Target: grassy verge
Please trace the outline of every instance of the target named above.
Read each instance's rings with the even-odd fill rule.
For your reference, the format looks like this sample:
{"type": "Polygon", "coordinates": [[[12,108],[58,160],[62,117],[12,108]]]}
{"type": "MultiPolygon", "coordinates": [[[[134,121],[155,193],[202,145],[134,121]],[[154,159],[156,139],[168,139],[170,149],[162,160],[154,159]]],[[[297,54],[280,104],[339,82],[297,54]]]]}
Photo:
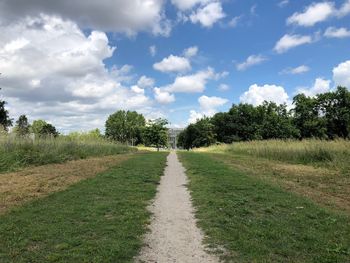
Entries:
{"type": "Polygon", "coordinates": [[[137,253],[142,244],[142,236],[146,230],[146,224],[149,220],[149,213],[146,208],[149,201],[154,197],[158,183],[166,162],[166,153],[149,153],[145,154],[137,154],[132,158],[113,168],[108,171],[73,185],[63,191],[52,194],[46,197],[26,204],[0,217],[0,262],[130,262],[137,253]]]}
{"type": "Polygon", "coordinates": [[[321,208],[307,199],[281,189],[262,180],[247,175],[228,166],[205,153],[183,153],[179,154],[190,179],[190,188],[194,204],[197,209],[196,215],[200,226],[207,236],[206,242],[213,248],[221,250],[221,256],[225,261],[242,262],[349,262],[350,252],[350,217],[321,208]]]}
{"type": "Polygon", "coordinates": [[[286,162],[296,164],[312,165],[320,167],[325,167],[339,170],[346,174],[350,175],[350,140],[323,141],[314,139],[316,140],[305,140],[301,141],[293,140],[273,140],[257,141],[234,143],[230,145],[216,146],[211,147],[205,150],[211,152],[223,152],[231,154],[247,155],[272,160],[286,162]]]}
{"type": "Polygon", "coordinates": [[[61,137],[53,139],[37,139],[33,142],[32,140],[23,138],[18,138],[0,137],[0,173],[3,172],[12,171],[31,165],[42,165],[52,163],[59,163],[71,160],[84,159],[93,156],[105,156],[129,152],[135,149],[123,145],[117,144],[102,140],[81,140],[61,137]]]}

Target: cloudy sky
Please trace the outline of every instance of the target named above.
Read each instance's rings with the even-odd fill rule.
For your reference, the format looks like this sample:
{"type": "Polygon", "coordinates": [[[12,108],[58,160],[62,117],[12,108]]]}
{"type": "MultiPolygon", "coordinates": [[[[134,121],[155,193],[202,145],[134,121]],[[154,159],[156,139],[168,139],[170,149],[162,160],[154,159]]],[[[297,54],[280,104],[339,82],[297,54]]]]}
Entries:
{"type": "Polygon", "coordinates": [[[136,110],[149,118],[166,117],[174,127],[182,127],[204,115],[211,116],[216,112],[228,110],[233,103],[245,102],[257,105],[268,99],[280,103],[289,103],[296,93],[302,92],[310,96],[333,89],[336,85],[350,86],[350,0],[328,1],[306,0],[119,0],[0,0],[0,75],[1,98],[7,101],[11,117],[15,118],[24,113],[32,120],[40,118],[49,121],[64,133],[74,130],[86,130],[103,127],[108,115],[119,109],[136,110]]]}

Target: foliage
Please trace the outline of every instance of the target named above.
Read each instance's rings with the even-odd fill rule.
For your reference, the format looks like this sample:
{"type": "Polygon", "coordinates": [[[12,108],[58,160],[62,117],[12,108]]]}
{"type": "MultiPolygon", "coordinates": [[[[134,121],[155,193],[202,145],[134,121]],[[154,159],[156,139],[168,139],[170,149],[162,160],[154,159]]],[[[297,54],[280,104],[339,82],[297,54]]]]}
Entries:
{"type": "Polygon", "coordinates": [[[159,152],[160,147],[166,147],[168,142],[168,135],[166,126],[168,123],[168,121],[160,118],[149,122],[144,129],[143,134],[145,145],[146,146],[152,146],[156,147],[159,152]]]}
{"type": "Polygon", "coordinates": [[[17,121],[16,120],[16,125],[14,129],[16,135],[20,136],[24,136],[29,134],[29,132],[30,126],[27,118],[26,115],[20,115],[17,121]]]}
{"type": "Polygon", "coordinates": [[[213,134],[208,134],[208,126],[202,124],[202,120],[197,121],[197,123],[189,125],[179,137],[179,146],[189,149],[196,147],[200,147],[215,143],[214,137],[218,142],[225,143],[231,143],[237,141],[245,141],[275,139],[303,139],[308,138],[331,139],[341,138],[350,139],[350,93],[345,87],[338,87],[336,91],[319,94],[314,97],[307,97],[303,94],[296,95],[293,100],[293,109],[288,111],[286,104],[278,105],[272,102],[265,101],[262,105],[256,106],[248,104],[243,104],[233,105],[229,111],[215,114],[210,120],[212,126],[211,130],[213,134]],[[207,132],[207,140],[202,139],[207,132]]]}
{"type": "Polygon", "coordinates": [[[38,138],[33,141],[25,137],[19,138],[14,138],[10,136],[0,137],[0,172],[12,171],[13,170],[31,165],[41,165],[51,163],[61,163],[69,160],[82,159],[92,156],[103,156],[123,153],[131,151],[131,148],[126,146],[106,141],[101,139],[97,140],[89,139],[88,140],[74,139],[67,137],[61,136],[57,138],[38,138]]]}
{"type": "Polygon", "coordinates": [[[194,124],[189,125],[186,129],[179,134],[178,141],[178,147],[181,147],[188,150],[197,147],[209,146],[215,142],[216,141],[215,136],[214,130],[214,126],[211,122],[209,118],[206,117],[199,120],[194,124]]]}
{"type": "Polygon", "coordinates": [[[132,145],[136,145],[142,143],[142,130],[144,129],[146,121],[143,115],[138,113],[135,111],[128,111],[120,110],[109,116],[107,120],[105,125],[106,129],[106,136],[111,139],[119,142],[126,143],[131,143],[132,145]]]}
{"type": "Polygon", "coordinates": [[[147,224],[151,218],[147,207],[156,194],[156,189],[166,163],[166,153],[148,153],[134,156],[111,169],[96,176],[73,185],[66,189],[28,203],[0,217],[0,262],[91,262],[132,262],[142,246],[142,239],[147,230],[147,224]]]}
{"type": "Polygon", "coordinates": [[[30,127],[30,132],[31,132],[40,137],[44,137],[49,136],[57,137],[59,134],[54,126],[50,124],[43,120],[39,120],[41,119],[37,120],[34,120],[31,126],[30,127]]]}
{"type": "Polygon", "coordinates": [[[6,132],[8,129],[8,127],[12,126],[12,119],[9,118],[9,114],[5,107],[6,102],[1,100],[0,101],[0,125],[6,132]]]}

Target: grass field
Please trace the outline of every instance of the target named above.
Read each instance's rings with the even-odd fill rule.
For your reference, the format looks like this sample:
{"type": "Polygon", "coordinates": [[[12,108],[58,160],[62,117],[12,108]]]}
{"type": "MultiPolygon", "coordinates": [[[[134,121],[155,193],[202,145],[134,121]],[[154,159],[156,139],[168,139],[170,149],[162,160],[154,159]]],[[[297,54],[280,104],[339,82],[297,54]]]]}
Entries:
{"type": "Polygon", "coordinates": [[[102,156],[111,155],[129,152],[135,149],[123,145],[117,144],[102,140],[83,140],[61,137],[53,139],[37,139],[33,142],[31,139],[11,138],[7,136],[2,136],[0,139],[0,173],[3,172],[14,171],[20,168],[32,165],[40,165],[52,163],[59,163],[72,160],[82,159],[93,156],[102,156]]]}
{"type": "Polygon", "coordinates": [[[257,141],[234,143],[230,145],[214,146],[204,150],[206,151],[213,152],[223,152],[242,155],[248,155],[278,161],[300,164],[311,164],[315,166],[322,166],[340,170],[350,175],[350,140],[344,140],[327,141],[323,140],[305,140],[301,141],[291,140],[266,140],[264,141],[257,141]]]}
{"type": "Polygon", "coordinates": [[[199,225],[204,231],[207,236],[206,242],[221,255],[222,259],[229,262],[349,262],[350,254],[350,215],[336,210],[330,210],[297,193],[292,189],[286,190],[264,177],[260,177],[251,171],[225,163],[221,158],[225,156],[229,158],[233,156],[223,154],[180,152],[180,158],[186,168],[190,181],[189,186],[195,206],[197,210],[196,215],[199,220],[199,225]]]}
{"type": "Polygon", "coordinates": [[[129,159],[111,169],[92,178],[81,181],[69,187],[65,190],[51,194],[46,197],[29,202],[20,207],[14,208],[0,217],[0,262],[131,262],[142,245],[142,236],[145,232],[150,215],[146,208],[150,201],[155,195],[158,182],[165,166],[167,153],[145,153],[141,154],[135,154],[129,159]]]}

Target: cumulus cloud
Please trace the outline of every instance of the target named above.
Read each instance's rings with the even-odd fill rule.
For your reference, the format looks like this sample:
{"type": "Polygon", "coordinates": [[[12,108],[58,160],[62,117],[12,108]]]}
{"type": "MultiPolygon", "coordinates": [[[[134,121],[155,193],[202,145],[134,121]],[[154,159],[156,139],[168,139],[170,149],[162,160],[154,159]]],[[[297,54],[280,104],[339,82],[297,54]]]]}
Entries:
{"type": "Polygon", "coordinates": [[[343,38],[350,37],[350,30],[347,30],[349,29],[343,27],[339,28],[332,27],[328,27],[325,32],[324,35],[325,37],[330,38],[343,38]]]}
{"type": "Polygon", "coordinates": [[[171,103],[175,101],[175,97],[174,95],[169,93],[170,92],[165,91],[160,88],[154,88],[154,94],[156,101],[162,104],[167,104],[171,103]]]}
{"type": "Polygon", "coordinates": [[[287,93],[283,87],[282,86],[272,85],[266,85],[260,86],[256,84],[249,86],[249,90],[245,92],[240,96],[240,100],[242,103],[246,103],[250,104],[255,105],[255,106],[260,105],[265,101],[270,101],[274,102],[278,104],[289,103],[289,97],[287,93]]]}
{"type": "Polygon", "coordinates": [[[348,60],[336,66],[333,70],[333,79],[336,85],[339,86],[344,86],[350,89],[350,60],[348,60]]]}
{"type": "Polygon", "coordinates": [[[289,4],[289,0],[283,0],[279,2],[278,5],[278,6],[282,8],[288,5],[289,4]]]}
{"type": "Polygon", "coordinates": [[[218,112],[218,108],[221,107],[227,103],[228,103],[228,100],[224,98],[214,96],[210,97],[204,95],[198,98],[198,102],[200,107],[200,112],[193,110],[190,111],[190,116],[188,122],[190,123],[194,123],[205,116],[210,117],[214,115],[214,114],[218,112]]]}
{"type": "Polygon", "coordinates": [[[236,65],[237,70],[242,71],[246,70],[247,69],[252,66],[260,64],[267,60],[268,59],[264,56],[260,55],[251,55],[243,62],[236,65]]]}
{"type": "Polygon", "coordinates": [[[292,48],[294,48],[301,45],[309,44],[313,42],[313,38],[311,36],[305,35],[294,35],[286,34],[277,42],[274,48],[274,50],[278,53],[283,53],[287,51],[292,48]]]}
{"type": "Polygon", "coordinates": [[[303,65],[293,68],[289,68],[285,69],[280,73],[283,74],[291,74],[293,75],[306,73],[306,72],[310,71],[310,68],[309,67],[305,65],[303,65]]]}
{"type": "Polygon", "coordinates": [[[210,0],[171,0],[172,4],[176,6],[176,7],[182,11],[185,11],[191,9],[198,4],[204,4],[208,2],[210,2],[210,0]]]}
{"type": "Polygon", "coordinates": [[[187,71],[191,69],[191,65],[189,60],[188,59],[188,58],[171,55],[170,56],[157,63],[156,62],[153,66],[154,69],[159,71],[168,73],[171,72],[183,72],[187,71]]]}
{"type": "Polygon", "coordinates": [[[140,87],[133,87],[129,89],[124,83],[131,82],[133,78],[129,76],[132,68],[127,65],[120,68],[114,67],[107,69],[103,61],[112,56],[116,48],[110,45],[106,34],[99,31],[92,31],[88,36],[73,22],[56,16],[42,15],[38,17],[27,17],[10,24],[0,24],[0,30],[2,34],[0,41],[0,66],[2,91],[8,102],[11,116],[15,117],[25,112],[31,119],[38,118],[43,118],[55,124],[63,132],[75,129],[84,129],[84,120],[90,128],[95,127],[93,123],[102,123],[98,120],[105,120],[106,116],[117,109],[137,109],[146,114],[154,112],[151,101],[144,93],[140,87]]]}
{"type": "Polygon", "coordinates": [[[155,83],[154,79],[146,77],[147,76],[143,76],[138,80],[137,85],[141,87],[141,88],[145,88],[154,86],[154,82],[155,83]]]}
{"type": "Polygon", "coordinates": [[[346,0],[341,7],[337,9],[334,2],[326,1],[325,2],[313,3],[305,8],[303,12],[296,12],[286,20],[288,25],[294,24],[300,26],[308,27],[313,26],[318,23],[325,21],[332,17],[336,17],[340,18],[350,13],[350,0],[346,0]]]}
{"type": "Polygon", "coordinates": [[[304,11],[300,13],[299,12],[295,13],[290,17],[287,20],[287,24],[295,24],[301,26],[305,26],[307,27],[315,25],[317,23],[324,21],[333,15],[335,11],[334,3],[330,2],[323,2],[319,3],[314,3],[307,7],[306,7],[304,11]]]}
{"type": "Polygon", "coordinates": [[[128,34],[134,34],[140,31],[148,31],[156,34],[169,35],[169,22],[164,15],[164,0],[149,0],[145,1],[135,0],[102,0],[98,1],[92,0],[80,0],[74,1],[66,0],[54,1],[40,0],[28,1],[24,0],[10,1],[0,0],[0,17],[6,21],[11,21],[28,16],[37,16],[41,14],[56,15],[76,22],[81,26],[85,28],[89,28],[106,31],[119,32],[124,32],[128,34]]]}
{"type": "Polygon", "coordinates": [[[324,93],[330,91],[330,84],[331,82],[332,81],[321,78],[317,78],[314,83],[312,87],[302,87],[297,89],[297,93],[299,94],[302,93],[306,95],[306,96],[313,97],[317,95],[317,94],[324,93]]]}
{"type": "Polygon", "coordinates": [[[200,23],[203,27],[207,27],[209,28],[213,26],[216,22],[220,20],[226,16],[223,10],[220,2],[212,2],[198,9],[190,15],[190,19],[192,23],[200,23]]]}
{"type": "Polygon", "coordinates": [[[219,91],[228,91],[230,88],[230,86],[226,84],[220,84],[218,88],[219,91]]]}
{"type": "Polygon", "coordinates": [[[165,86],[166,91],[170,92],[181,93],[199,93],[204,91],[207,83],[209,79],[214,79],[216,74],[215,73],[213,69],[209,68],[206,70],[200,71],[194,74],[182,76],[177,76],[174,82],[166,87],[165,86]]]}
{"type": "Polygon", "coordinates": [[[190,58],[196,56],[198,52],[198,48],[197,46],[193,46],[191,47],[190,47],[184,50],[184,52],[183,52],[185,57],[190,58]]]}

